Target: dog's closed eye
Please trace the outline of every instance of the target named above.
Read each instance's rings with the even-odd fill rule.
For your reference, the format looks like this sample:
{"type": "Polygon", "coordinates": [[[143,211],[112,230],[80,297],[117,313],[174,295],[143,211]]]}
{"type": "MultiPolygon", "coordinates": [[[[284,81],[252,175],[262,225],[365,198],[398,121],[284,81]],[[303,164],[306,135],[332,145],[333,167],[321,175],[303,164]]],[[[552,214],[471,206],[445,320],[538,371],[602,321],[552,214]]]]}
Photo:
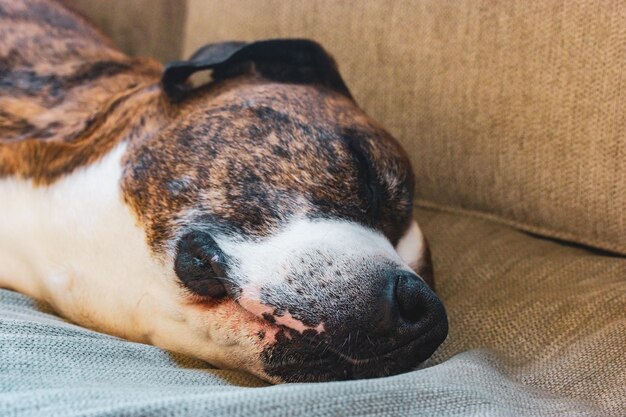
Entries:
{"type": "Polygon", "coordinates": [[[367,202],[366,211],[366,222],[370,222],[374,219],[378,218],[381,207],[381,201],[384,197],[384,190],[378,178],[378,174],[363,145],[363,140],[354,129],[346,129],[343,135],[344,140],[347,144],[349,150],[354,159],[358,169],[358,179],[363,199],[367,202]]]}
{"type": "Polygon", "coordinates": [[[227,264],[225,255],[210,235],[203,232],[193,231],[186,234],[178,241],[175,265],[175,272],[185,287],[196,295],[218,299],[225,297],[229,294],[229,287],[226,276],[227,270],[227,264]]]}

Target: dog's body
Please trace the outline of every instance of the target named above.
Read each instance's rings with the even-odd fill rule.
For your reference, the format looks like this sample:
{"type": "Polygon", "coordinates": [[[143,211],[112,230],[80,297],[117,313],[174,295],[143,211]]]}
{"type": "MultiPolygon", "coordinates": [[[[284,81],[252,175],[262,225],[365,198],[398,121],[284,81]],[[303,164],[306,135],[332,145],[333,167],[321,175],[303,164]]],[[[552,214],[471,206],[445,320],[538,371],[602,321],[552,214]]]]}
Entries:
{"type": "Polygon", "coordinates": [[[226,43],[227,55],[211,46],[201,54],[204,63],[215,61],[214,83],[197,91],[177,90],[184,98],[168,94],[162,66],[152,60],[127,58],[79,16],[50,1],[0,1],[0,285],[48,302],[60,313],[74,322],[105,332],[202,358],[217,366],[244,368],[270,381],[339,379],[392,374],[408,369],[428,357],[445,337],[447,326],[439,303],[429,290],[412,277],[412,269],[426,277],[429,267],[425,241],[411,215],[412,175],[407,157],[394,140],[357,108],[342,81],[333,74],[309,80],[309,69],[297,73],[298,80],[290,82],[292,69],[258,60],[250,46],[226,43]],[[236,66],[228,60],[247,54],[236,66]],[[425,304],[414,308],[410,296],[425,304]]]}
{"type": "MultiPolygon", "coordinates": [[[[122,142],[133,128],[138,136],[156,128],[159,118],[154,116],[158,106],[155,93],[149,91],[161,72],[160,64],[144,60],[131,60],[111,48],[107,40],[89,26],[57,4],[46,2],[7,2],[0,3],[2,74],[0,104],[0,269],[0,286],[11,288],[49,302],[62,314],[74,321],[136,340],[149,341],[145,325],[138,322],[141,309],[150,307],[124,305],[110,295],[122,289],[127,292],[135,281],[120,282],[115,280],[130,276],[143,277],[145,272],[113,269],[147,265],[136,260],[149,258],[144,237],[130,208],[124,204],[120,186],[122,171],[121,159],[128,144],[122,142]],[[149,122],[140,127],[132,111],[140,108],[149,122]],[[126,261],[110,262],[124,257],[126,261]]],[[[146,289],[136,288],[143,295],[146,289]]]]}

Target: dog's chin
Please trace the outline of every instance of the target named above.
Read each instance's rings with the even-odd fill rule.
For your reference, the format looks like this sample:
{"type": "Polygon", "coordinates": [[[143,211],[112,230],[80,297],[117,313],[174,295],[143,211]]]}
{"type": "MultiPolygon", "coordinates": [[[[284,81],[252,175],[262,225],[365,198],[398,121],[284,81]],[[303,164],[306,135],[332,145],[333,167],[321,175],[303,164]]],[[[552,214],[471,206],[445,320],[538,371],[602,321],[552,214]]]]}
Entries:
{"type": "Polygon", "coordinates": [[[426,333],[404,345],[392,348],[383,353],[361,357],[345,349],[337,349],[326,343],[317,344],[314,349],[310,348],[310,339],[305,335],[285,339],[279,335],[277,343],[263,353],[264,365],[264,379],[274,383],[307,382],[322,382],[377,378],[400,374],[414,370],[431,356],[446,338],[448,331],[448,325],[446,321],[432,328],[426,333]],[[302,345],[309,345],[308,349],[302,345]]]}

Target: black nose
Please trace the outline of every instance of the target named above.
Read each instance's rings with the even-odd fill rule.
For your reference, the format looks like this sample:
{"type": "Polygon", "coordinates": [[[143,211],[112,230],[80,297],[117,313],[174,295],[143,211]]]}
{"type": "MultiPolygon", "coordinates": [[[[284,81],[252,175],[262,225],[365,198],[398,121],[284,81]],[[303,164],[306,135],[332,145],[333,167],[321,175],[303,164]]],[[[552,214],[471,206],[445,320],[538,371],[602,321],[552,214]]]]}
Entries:
{"type": "Polygon", "coordinates": [[[385,278],[388,288],[384,291],[382,307],[386,311],[379,316],[382,320],[381,327],[390,333],[396,334],[400,339],[409,338],[414,338],[431,331],[435,327],[441,327],[441,333],[447,333],[447,318],[445,310],[440,300],[422,279],[412,272],[401,270],[388,271],[385,278]]]}
{"type": "Polygon", "coordinates": [[[417,275],[404,271],[398,273],[395,279],[395,288],[394,295],[398,310],[401,317],[409,322],[417,322],[428,315],[431,308],[437,308],[431,295],[431,292],[425,284],[417,275]]]}

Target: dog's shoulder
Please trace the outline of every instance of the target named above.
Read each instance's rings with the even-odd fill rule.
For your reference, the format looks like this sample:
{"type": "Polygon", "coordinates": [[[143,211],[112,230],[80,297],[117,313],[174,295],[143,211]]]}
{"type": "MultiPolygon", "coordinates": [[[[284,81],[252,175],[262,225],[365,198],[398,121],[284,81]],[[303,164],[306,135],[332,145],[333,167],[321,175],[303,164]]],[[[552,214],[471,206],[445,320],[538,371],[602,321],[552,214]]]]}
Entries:
{"type": "MultiPolygon", "coordinates": [[[[57,1],[49,0],[0,0],[0,67],[4,76],[8,72],[15,72],[21,69],[32,68],[49,78],[56,74],[60,76],[68,72],[73,65],[83,62],[124,59],[124,55],[115,48],[110,40],[78,13],[73,11],[57,1]]],[[[31,80],[30,86],[22,81],[19,87],[33,89],[49,80],[40,78],[31,80]]],[[[4,79],[0,87],[4,90],[12,86],[4,79]]]]}
{"type": "Polygon", "coordinates": [[[114,145],[120,135],[114,128],[128,121],[115,119],[125,116],[119,111],[122,104],[138,90],[157,83],[161,72],[161,65],[153,60],[128,57],[113,46],[111,42],[84,18],[56,1],[44,0],[0,0],[0,176],[18,175],[45,182],[97,157],[114,145]]]}

